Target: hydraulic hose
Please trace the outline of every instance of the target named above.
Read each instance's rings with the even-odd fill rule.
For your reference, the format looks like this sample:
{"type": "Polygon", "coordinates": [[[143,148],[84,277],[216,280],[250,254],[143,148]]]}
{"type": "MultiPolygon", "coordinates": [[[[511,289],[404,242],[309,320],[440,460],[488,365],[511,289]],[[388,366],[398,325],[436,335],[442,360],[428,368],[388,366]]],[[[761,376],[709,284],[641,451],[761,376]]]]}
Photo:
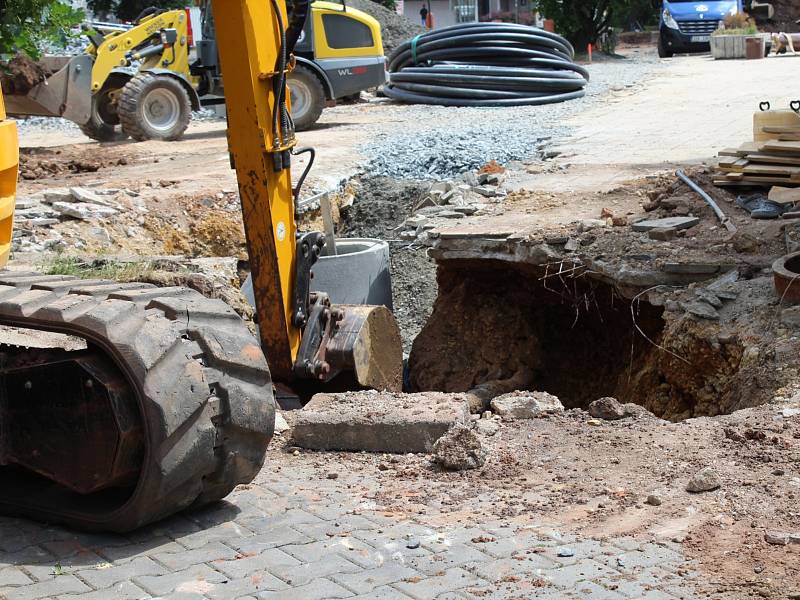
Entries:
{"type": "Polygon", "coordinates": [[[394,50],[389,59],[389,81],[384,90],[388,97],[404,102],[453,106],[506,106],[543,104],[559,102],[584,96],[589,77],[587,69],[573,62],[574,50],[567,40],[556,34],[525,25],[502,23],[467,23],[429,32],[404,43],[394,50]]]}

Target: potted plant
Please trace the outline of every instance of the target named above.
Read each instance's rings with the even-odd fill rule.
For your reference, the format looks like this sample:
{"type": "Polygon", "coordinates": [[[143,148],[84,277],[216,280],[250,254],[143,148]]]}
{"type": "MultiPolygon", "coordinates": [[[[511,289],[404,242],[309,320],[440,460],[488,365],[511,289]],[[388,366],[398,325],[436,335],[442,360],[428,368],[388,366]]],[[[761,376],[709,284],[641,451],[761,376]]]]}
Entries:
{"type": "Polygon", "coordinates": [[[760,57],[764,57],[764,49],[765,41],[764,34],[759,33],[754,20],[746,13],[740,12],[735,14],[727,16],[722,23],[719,29],[713,32],[710,39],[711,52],[714,59],[724,59],[745,58],[747,54],[747,38],[760,40],[760,57]]]}

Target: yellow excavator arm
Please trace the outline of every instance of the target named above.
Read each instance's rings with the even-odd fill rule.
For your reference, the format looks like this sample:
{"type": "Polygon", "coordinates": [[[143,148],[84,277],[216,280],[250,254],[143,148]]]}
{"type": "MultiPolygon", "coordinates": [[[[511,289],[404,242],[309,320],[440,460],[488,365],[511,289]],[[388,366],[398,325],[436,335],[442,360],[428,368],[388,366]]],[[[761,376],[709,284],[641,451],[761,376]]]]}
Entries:
{"type": "Polygon", "coordinates": [[[293,190],[290,167],[296,141],[289,111],[286,77],[293,64],[291,53],[311,6],[307,0],[293,2],[293,15],[287,15],[284,0],[212,0],[220,58],[225,76],[225,94],[228,111],[228,141],[232,164],[237,172],[261,340],[274,378],[283,381],[307,378],[326,381],[341,371],[351,371],[360,385],[385,389],[401,388],[401,351],[398,328],[390,312],[384,307],[333,307],[325,294],[310,294],[311,267],[325,245],[322,233],[297,233],[295,206],[299,190],[293,190]]]}

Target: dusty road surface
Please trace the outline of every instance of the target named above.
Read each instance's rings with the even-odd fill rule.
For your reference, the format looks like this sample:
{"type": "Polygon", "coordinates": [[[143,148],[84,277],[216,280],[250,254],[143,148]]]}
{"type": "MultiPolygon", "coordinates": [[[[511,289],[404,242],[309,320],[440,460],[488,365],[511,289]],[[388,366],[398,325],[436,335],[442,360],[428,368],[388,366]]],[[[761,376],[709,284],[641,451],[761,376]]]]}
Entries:
{"type": "MultiPolygon", "coordinates": [[[[800,598],[800,511],[796,508],[800,485],[800,312],[775,295],[770,268],[773,259],[800,246],[796,222],[754,222],[734,204],[735,195],[713,188],[705,166],[718,150],[750,138],[752,111],[766,98],[775,108],[788,105],[787,89],[800,58],[721,62],[693,56],[658,62],[651,49],[628,49],[629,60],[594,63],[588,98],[564,105],[511,110],[445,109],[400,106],[380,100],[326,110],[319,128],[300,136],[301,144],[316,146],[318,162],[307,193],[326,190],[359,173],[336,193],[340,231],[390,240],[396,313],[403,332],[411,386],[454,393],[523,373],[530,389],[555,393],[567,409],[521,421],[489,414],[472,415],[487,461],[474,471],[444,472],[428,454],[382,454],[308,451],[294,445],[295,411],[283,411],[289,428],[273,440],[259,476],[218,504],[170,518],[127,535],[88,534],[12,517],[0,517],[0,599],[159,598],[191,599],[284,598],[442,599],[499,598],[583,599],[800,598]],[[703,202],[671,176],[676,166],[685,166],[731,216],[739,231],[730,236],[703,202]],[[668,239],[653,239],[629,227],[642,216],[696,218],[697,223],[668,239]],[[446,181],[464,202],[423,212],[434,181],[446,181]],[[615,395],[628,408],[614,415],[587,412],[593,400],[615,395]]],[[[19,192],[31,208],[19,210],[16,261],[88,275],[138,277],[169,285],[179,281],[225,299],[248,317],[237,291],[236,257],[245,257],[234,174],[229,168],[223,122],[197,122],[180,143],[95,144],[69,127],[22,126],[23,174],[19,192]],[[52,214],[45,193],[77,185],[94,192],[108,212],[83,218],[52,214]],[[117,266],[116,254],[170,255],[171,272],[117,266]]]]}

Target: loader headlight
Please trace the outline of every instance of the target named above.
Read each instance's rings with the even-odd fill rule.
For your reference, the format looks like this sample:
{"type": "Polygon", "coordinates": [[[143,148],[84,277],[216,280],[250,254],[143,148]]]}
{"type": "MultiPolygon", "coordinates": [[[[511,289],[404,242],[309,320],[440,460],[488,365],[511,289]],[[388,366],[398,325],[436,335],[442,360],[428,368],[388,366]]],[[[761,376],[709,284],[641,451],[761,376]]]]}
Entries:
{"type": "Polygon", "coordinates": [[[662,19],[666,27],[674,29],[679,29],[678,23],[675,20],[668,9],[664,9],[662,15],[662,19]]]}

